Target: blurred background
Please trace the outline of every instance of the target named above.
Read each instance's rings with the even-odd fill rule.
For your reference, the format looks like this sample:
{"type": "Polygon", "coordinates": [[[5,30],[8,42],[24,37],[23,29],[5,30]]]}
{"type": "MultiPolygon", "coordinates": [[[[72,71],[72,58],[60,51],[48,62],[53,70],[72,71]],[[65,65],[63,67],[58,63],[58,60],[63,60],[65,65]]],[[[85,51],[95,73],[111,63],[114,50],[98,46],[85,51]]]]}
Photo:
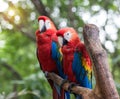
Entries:
{"type": "Polygon", "coordinates": [[[38,23],[37,19],[39,15],[44,15],[48,16],[53,20],[56,25],[57,29],[68,26],[73,27],[78,31],[80,37],[83,41],[82,31],[84,24],[90,23],[94,24],[98,26],[100,30],[100,39],[103,46],[108,54],[108,60],[110,65],[110,69],[112,73],[115,83],[120,95],[120,41],[119,36],[120,38],[120,0],[64,0],[0,0],[0,99],[51,99],[51,90],[43,74],[40,69],[36,56],[35,32],[38,28],[38,23]]]}

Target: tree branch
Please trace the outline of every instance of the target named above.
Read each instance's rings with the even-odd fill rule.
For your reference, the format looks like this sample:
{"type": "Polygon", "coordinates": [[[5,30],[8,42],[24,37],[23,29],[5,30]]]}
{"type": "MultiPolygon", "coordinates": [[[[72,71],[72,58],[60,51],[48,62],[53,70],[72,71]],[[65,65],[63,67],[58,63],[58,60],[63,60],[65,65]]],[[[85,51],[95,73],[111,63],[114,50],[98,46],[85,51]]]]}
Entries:
{"type": "Polygon", "coordinates": [[[52,18],[51,19],[50,13],[48,13],[45,9],[45,7],[41,0],[31,0],[33,3],[35,7],[39,14],[44,15],[48,17],[52,20],[56,27],[58,29],[56,24],[52,18]]]}
{"type": "Polygon", "coordinates": [[[87,26],[86,24],[83,30],[83,34],[86,47],[91,57],[94,64],[93,68],[95,73],[96,83],[97,84],[95,89],[99,90],[99,94],[101,94],[103,98],[104,99],[119,99],[119,96],[114,83],[112,76],[109,69],[109,65],[107,59],[107,55],[105,51],[102,47],[99,39],[99,32],[98,27],[92,24],[88,24],[87,26]]]}
{"type": "Polygon", "coordinates": [[[27,32],[25,32],[22,27],[23,26],[17,25],[11,20],[6,16],[8,15],[5,15],[5,14],[1,12],[5,20],[7,21],[15,27],[16,27],[17,31],[18,30],[27,37],[31,39],[32,41],[36,42],[35,36],[33,35],[31,34],[33,33],[27,32]]]}
{"type": "Polygon", "coordinates": [[[11,67],[13,66],[11,66],[5,62],[1,61],[0,62],[1,66],[5,67],[7,69],[12,73],[14,77],[20,80],[22,80],[22,78],[18,72],[13,68],[11,67]]]}
{"type": "MultiPolygon", "coordinates": [[[[102,99],[99,95],[99,97],[95,94],[93,90],[83,87],[77,86],[75,86],[71,88],[72,93],[75,93],[83,96],[83,99],[102,99]]],[[[62,78],[54,73],[49,73],[48,71],[47,76],[47,78],[52,80],[54,82],[60,86],[62,84],[63,80],[62,78]]],[[[70,86],[70,82],[65,82],[67,83],[64,83],[62,87],[64,90],[68,91],[68,87],[70,86]]]]}
{"type": "Polygon", "coordinates": [[[43,4],[41,0],[31,0],[33,3],[35,7],[39,14],[40,14],[50,17],[49,13],[45,10],[45,6],[43,4]]]}
{"type": "Polygon", "coordinates": [[[67,13],[69,21],[71,26],[75,28],[76,28],[76,23],[75,25],[73,21],[74,19],[74,13],[72,11],[73,4],[73,0],[69,0],[69,3],[67,11],[68,10],[67,12],[68,14],[67,13]]]}
{"type": "MultiPolygon", "coordinates": [[[[7,71],[10,71],[17,80],[22,80],[22,78],[20,74],[13,68],[11,67],[13,66],[11,66],[5,62],[1,61],[0,62],[1,66],[5,67],[5,68],[9,70],[7,71]]],[[[14,86],[13,87],[14,97],[11,99],[18,99],[17,95],[18,97],[17,93],[17,89],[18,85],[16,83],[12,85],[14,86]]]]}

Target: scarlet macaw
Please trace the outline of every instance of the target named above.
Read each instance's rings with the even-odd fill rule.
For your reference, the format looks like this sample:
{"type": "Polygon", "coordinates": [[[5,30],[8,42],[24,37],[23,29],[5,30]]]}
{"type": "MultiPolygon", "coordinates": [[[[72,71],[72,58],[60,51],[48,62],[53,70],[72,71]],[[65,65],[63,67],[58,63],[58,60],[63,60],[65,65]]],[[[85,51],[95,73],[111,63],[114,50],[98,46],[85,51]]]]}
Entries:
{"type": "MultiPolygon", "coordinates": [[[[92,86],[92,64],[89,56],[84,44],[81,42],[76,31],[72,28],[68,28],[70,27],[66,28],[63,28],[57,31],[57,36],[60,38],[62,38],[61,42],[60,40],[59,42],[62,47],[63,59],[63,68],[64,72],[67,77],[68,80],[72,82],[74,82],[78,84],[83,87],[90,88],[91,90],[92,86]]],[[[81,95],[76,95],[76,99],[82,99],[81,95]]]]}
{"type": "MultiPolygon", "coordinates": [[[[59,48],[57,44],[58,40],[56,34],[57,31],[54,24],[48,17],[44,16],[40,16],[38,19],[39,25],[39,30],[36,31],[36,35],[37,49],[37,57],[41,68],[43,72],[53,72],[59,75],[63,78],[65,77],[65,76],[62,70],[61,63],[61,55],[59,51],[59,48]]],[[[55,84],[49,79],[48,78],[48,82],[49,82],[53,92],[53,99],[65,99],[69,99],[69,95],[67,94],[66,93],[67,97],[68,98],[65,98],[65,93],[63,89],[60,90],[60,94],[58,91],[55,84]]]]}

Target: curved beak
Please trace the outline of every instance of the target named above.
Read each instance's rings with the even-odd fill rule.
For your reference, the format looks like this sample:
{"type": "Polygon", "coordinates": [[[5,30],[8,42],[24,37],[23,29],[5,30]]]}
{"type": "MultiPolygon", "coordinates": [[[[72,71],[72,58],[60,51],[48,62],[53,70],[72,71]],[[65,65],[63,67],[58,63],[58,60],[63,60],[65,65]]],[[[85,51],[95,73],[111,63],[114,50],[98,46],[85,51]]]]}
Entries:
{"type": "Polygon", "coordinates": [[[58,36],[58,42],[60,46],[61,47],[67,44],[69,42],[61,36],[58,36]]]}
{"type": "Polygon", "coordinates": [[[60,47],[64,46],[63,45],[63,37],[59,36],[58,37],[58,42],[60,47]]]}
{"type": "Polygon", "coordinates": [[[45,22],[43,20],[39,20],[39,27],[40,33],[47,31],[46,30],[45,22]]]}
{"type": "Polygon", "coordinates": [[[64,32],[62,30],[58,30],[56,34],[57,34],[58,38],[58,39],[59,44],[61,47],[67,44],[68,42],[64,37],[64,32]]]}
{"type": "Polygon", "coordinates": [[[44,24],[40,31],[41,33],[46,31],[46,26],[44,24]]]}
{"type": "Polygon", "coordinates": [[[69,42],[67,40],[63,38],[63,46],[67,44],[69,42]]]}

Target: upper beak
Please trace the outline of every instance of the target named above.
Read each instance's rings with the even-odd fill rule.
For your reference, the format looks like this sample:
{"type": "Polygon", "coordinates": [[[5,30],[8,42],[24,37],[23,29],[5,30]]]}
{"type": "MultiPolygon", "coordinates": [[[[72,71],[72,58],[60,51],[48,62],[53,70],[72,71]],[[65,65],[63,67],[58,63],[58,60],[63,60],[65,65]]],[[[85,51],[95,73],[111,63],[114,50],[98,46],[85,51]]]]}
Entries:
{"type": "Polygon", "coordinates": [[[43,27],[42,26],[40,33],[41,31],[41,33],[46,31],[46,26],[44,24],[43,27]]]}
{"type": "Polygon", "coordinates": [[[69,42],[62,36],[64,35],[62,31],[61,33],[61,30],[58,30],[56,34],[57,34],[58,38],[59,45],[62,47],[63,46],[67,44],[69,42]]]}
{"type": "Polygon", "coordinates": [[[58,36],[58,42],[60,46],[61,47],[67,44],[69,42],[67,40],[60,36],[58,36]]]}
{"type": "Polygon", "coordinates": [[[58,42],[61,48],[63,45],[63,38],[60,36],[58,36],[58,42]]]}
{"type": "Polygon", "coordinates": [[[67,40],[63,38],[63,45],[65,45],[69,42],[67,40]]]}
{"type": "Polygon", "coordinates": [[[47,31],[46,30],[46,28],[44,20],[39,20],[39,27],[40,33],[47,31]]]}

